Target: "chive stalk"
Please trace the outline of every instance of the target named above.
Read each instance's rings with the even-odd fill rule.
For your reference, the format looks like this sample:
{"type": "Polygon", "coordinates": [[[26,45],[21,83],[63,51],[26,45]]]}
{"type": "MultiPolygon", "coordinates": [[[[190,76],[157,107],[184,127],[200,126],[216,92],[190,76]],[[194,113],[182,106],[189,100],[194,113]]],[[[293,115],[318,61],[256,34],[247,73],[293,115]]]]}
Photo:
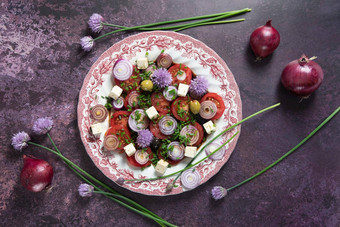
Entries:
{"type": "Polygon", "coordinates": [[[294,147],[278,159],[274,162],[262,170],[245,180],[225,190],[230,191],[250,181],[264,173],[273,167],[287,157],[295,151],[301,146],[308,140],[316,133],[327,123],[340,111],[340,106],[330,115],[319,125],[307,136],[300,142],[294,147]]]}

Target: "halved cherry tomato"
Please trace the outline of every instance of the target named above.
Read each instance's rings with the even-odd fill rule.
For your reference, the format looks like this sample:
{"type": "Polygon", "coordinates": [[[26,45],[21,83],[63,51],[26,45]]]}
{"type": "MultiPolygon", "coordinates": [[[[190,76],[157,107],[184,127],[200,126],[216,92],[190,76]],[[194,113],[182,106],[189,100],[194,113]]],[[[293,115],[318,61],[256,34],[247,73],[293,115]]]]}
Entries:
{"type": "Polygon", "coordinates": [[[137,167],[146,167],[150,165],[152,163],[151,160],[152,159],[154,154],[153,153],[149,147],[146,148],[148,149],[144,152],[147,152],[149,155],[149,161],[143,165],[139,164],[135,159],[135,156],[134,155],[130,156],[130,157],[126,155],[127,159],[129,163],[130,164],[137,167]]]}
{"type": "Polygon", "coordinates": [[[124,104],[124,106],[127,110],[129,105],[132,109],[134,109],[138,108],[138,98],[136,98],[137,99],[133,100],[133,103],[129,103],[128,101],[131,95],[134,95],[136,92],[138,96],[137,97],[140,95],[140,93],[138,91],[134,90],[135,91],[131,91],[130,94],[129,92],[125,99],[124,104]]]}
{"type": "Polygon", "coordinates": [[[158,92],[154,92],[151,96],[151,103],[160,114],[166,114],[170,112],[170,102],[165,99],[162,93],[158,92]]]}
{"type": "Polygon", "coordinates": [[[115,125],[120,125],[126,127],[128,127],[128,120],[130,113],[131,112],[125,111],[119,111],[115,112],[112,116],[110,120],[110,125],[111,127],[115,125]]]}
{"type": "Polygon", "coordinates": [[[157,152],[158,158],[161,159],[162,159],[168,162],[171,166],[175,166],[176,165],[184,159],[174,161],[174,160],[171,159],[163,156],[161,155],[160,148],[157,152]]]}
{"type": "Polygon", "coordinates": [[[171,105],[171,109],[172,113],[175,117],[177,119],[181,121],[186,121],[190,120],[189,106],[189,102],[192,100],[188,97],[178,97],[171,105]]]}
{"type": "Polygon", "coordinates": [[[106,131],[105,136],[108,135],[116,135],[118,138],[120,142],[119,141],[119,146],[117,150],[123,152],[123,148],[130,143],[131,137],[129,130],[127,127],[120,125],[113,125],[106,131]]]}
{"type": "Polygon", "coordinates": [[[197,129],[199,133],[199,136],[198,141],[192,146],[198,146],[202,143],[204,136],[204,131],[202,126],[197,122],[194,123],[196,124],[192,125],[197,129]]]}
{"type": "Polygon", "coordinates": [[[115,77],[115,84],[120,87],[126,92],[130,92],[137,89],[137,88],[140,84],[141,80],[141,77],[139,75],[139,71],[137,70],[136,69],[134,65],[133,73],[129,79],[124,81],[117,80],[115,77]]]}
{"type": "Polygon", "coordinates": [[[204,95],[200,101],[200,103],[207,100],[213,101],[215,103],[217,107],[217,111],[216,115],[212,118],[211,119],[211,120],[215,120],[220,118],[222,116],[225,109],[225,105],[223,101],[222,97],[215,93],[206,93],[208,94],[204,95]]]}
{"type": "Polygon", "coordinates": [[[178,85],[179,83],[188,84],[188,85],[191,83],[192,75],[190,68],[183,64],[176,64],[174,65],[168,69],[168,71],[172,76],[172,83],[173,85],[177,84],[178,85]]]}
{"type": "Polygon", "coordinates": [[[150,121],[150,123],[149,128],[153,135],[158,138],[161,139],[168,139],[169,137],[165,135],[160,131],[158,123],[159,120],[155,120],[157,121],[150,121]]]}

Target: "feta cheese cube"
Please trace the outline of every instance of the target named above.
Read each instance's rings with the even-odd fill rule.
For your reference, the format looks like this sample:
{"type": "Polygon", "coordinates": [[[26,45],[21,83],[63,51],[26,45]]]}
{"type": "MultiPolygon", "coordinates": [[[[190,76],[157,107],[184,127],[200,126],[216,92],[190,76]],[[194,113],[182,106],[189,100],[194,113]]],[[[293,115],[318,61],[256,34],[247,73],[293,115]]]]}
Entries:
{"type": "Polygon", "coordinates": [[[197,152],[197,147],[193,146],[187,146],[185,149],[185,157],[193,158],[196,154],[197,152]]]}
{"type": "Polygon", "coordinates": [[[154,119],[158,117],[159,115],[157,111],[154,106],[151,106],[150,108],[146,110],[146,112],[147,116],[151,119],[154,119]]]}
{"type": "Polygon", "coordinates": [[[135,155],[136,149],[133,144],[134,143],[131,143],[127,145],[124,147],[125,154],[126,153],[129,157],[132,156],[134,153],[135,155]]]}
{"type": "Polygon", "coordinates": [[[207,134],[211,134],[212,132],[216,131],[216,126],[211,120],[209,121],[204,124],[203,125],[204,128],[207,133],[207,134]]]}
{"type": "Polygon", "coordinates": [[[117,100],[121,95],[123,91],[123,89],[116,85],[112,88],[112,89],[109,94],[109,96],[115,100],[117,100]]]}
{"type": "Polygon", "coordinates": [[[94,136],[98,138],[105,129],[101,123],[94,123],[96,124],[92,124],[90,128],[91,132],[94,136]]]}
{"type": "Polygon", "coordinates": [[[189,89],[189,85],[181,83],[180,83],[178,87],[178,94],[176,95],[183,97],[185,97],[187,94],[189,89]]]}
{"type": "Polygon", "coordinates": [[[145,56],[144,58],[138,58],[136,64],[137,64],[137,68],[140,69],[146,69],[148,66],[148,60],[145,56]]]}
{"type": "Polygon", "coordinates": [[[155,169],[156,173],[161,174],[159,175],[163,175],[165,172],[169,164],[169,163],[165,161],[162,159],[158,161],[156,166],[155,169]]]}

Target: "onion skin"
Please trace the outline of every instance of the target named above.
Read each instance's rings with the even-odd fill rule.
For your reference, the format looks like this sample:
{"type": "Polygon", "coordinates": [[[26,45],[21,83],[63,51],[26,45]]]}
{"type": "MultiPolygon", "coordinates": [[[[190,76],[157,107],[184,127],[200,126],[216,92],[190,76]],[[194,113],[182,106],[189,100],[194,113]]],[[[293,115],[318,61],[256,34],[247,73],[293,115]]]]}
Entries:
{"type": "Polygon", "coordinates": [[[21,184],[27,189],[34,192],[39,192],[46,188],[46,187],[50,185],[53,177],[53,169],[51,165],[47,162],[44,160],[38,159],[24,155],[23,157],[24,159],[24,165],[20,176],[21,184]]]}
{"type": "Polygon", "coordinates": [[[312,93],[320,86],[324,77],[323,71],[320,65],[310,59],[304,54],[303,54],[300,59],[295,60],[290,62],[283,70],[281,76],[281,82],[284,87],[288,90],[295,94],[304,98],[308,97],[312,93]]]}
{"type": "Polygon", "coordinates": [[[262,58],[266,57],[272,53],[273,53],[275,49],[279,46],[280,40],[280,35],[278,31],[271,25],[271,20],[268,20],[264,26],[259,27],[254,30],[250,37],[250,45],[255,55],[256,56],[261,59],[262,58]]]}

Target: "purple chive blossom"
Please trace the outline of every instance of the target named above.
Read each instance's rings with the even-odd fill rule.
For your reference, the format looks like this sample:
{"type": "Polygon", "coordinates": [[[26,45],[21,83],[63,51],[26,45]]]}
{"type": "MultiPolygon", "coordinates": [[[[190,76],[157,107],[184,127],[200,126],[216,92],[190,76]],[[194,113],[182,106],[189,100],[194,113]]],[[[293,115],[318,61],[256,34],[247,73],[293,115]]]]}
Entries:
{"type": "Polygon", "coordinates": [[[211,194],[214,199],[217,200],[221,199],[227,195],[227,190],[221,186],[216,186],[211,190],[211,194]]]}
{"type": "Polygon", "coordinates": [[[83,50],[88,52],[91,51],[92,48],[94,44],[94,41],[92,37],[90,36],[86,36],[80,39],[81,43],[81,46],[83,50]]]}
{"type": "Polygon", "coordinates": [[[83,197],[88,197],[92,196],[94,189],[94,187],[88,184],[84,183],[82,184],[80,184],[78,190],[80,196],[83,197]]]}
{"type": "Polygon", "coordinates": [[[123,185],[125,181],[124,178],[121,177],[117,179],[116,182],[117,184],[122,185],[123,185]]]}
{"type": "Polygon", "coordinates": [[[23,132],[18,132],[17,134],[13,135],[12,139],[12,143],[11,143],[15,150],[16,150],[20,151],[28,146],[28,143],[26,142],[30,141],[31,138],[30,137],[26,132],[22,131],[23,132]]]}
{"type": "Polygon", "coordinates": [[[153,74],[152,75],[152,79],[151,77],[152,82],[160,88],[163,88],[171,84],[172,82],[172,78],[171,74],[166,70],[168,69],[160,68],[156,70],[155,70],[153,74]]]}
{"type": "Polygon", "coordinates": [[[201,76],[202,77],[197,77],[196,79],[192,80],[190,85],[189,90],[190,96],[196,99],[198,99],[202,97],[207,92],[208,88],[208,80],[205,78],[201,76]]]}
{"type": "Polygon", "coordinates": [[[49,117],[44,117],[36,120],[33,126],[33,132],[39,135],[43,135],[49,132],[53,126],[53,120],[49,117]]]}
{"type": "Polygon", "coordinates": [[[93,32],[98,33],[102,30],[103,26],[102,23],[104,20],[104,18],[100,15],[96,13],[93,13],[88,22],[88,24],[90,28],[93,32]]]}
{"type": "Polygon", "coordinates": [[[142,130],[138,132],[137,143],[139,147],[143,148],[148,147],[151,143],[153,139],[153,134],[149,131],[151,130],[145,129],[143,130],[142,130]]]}

